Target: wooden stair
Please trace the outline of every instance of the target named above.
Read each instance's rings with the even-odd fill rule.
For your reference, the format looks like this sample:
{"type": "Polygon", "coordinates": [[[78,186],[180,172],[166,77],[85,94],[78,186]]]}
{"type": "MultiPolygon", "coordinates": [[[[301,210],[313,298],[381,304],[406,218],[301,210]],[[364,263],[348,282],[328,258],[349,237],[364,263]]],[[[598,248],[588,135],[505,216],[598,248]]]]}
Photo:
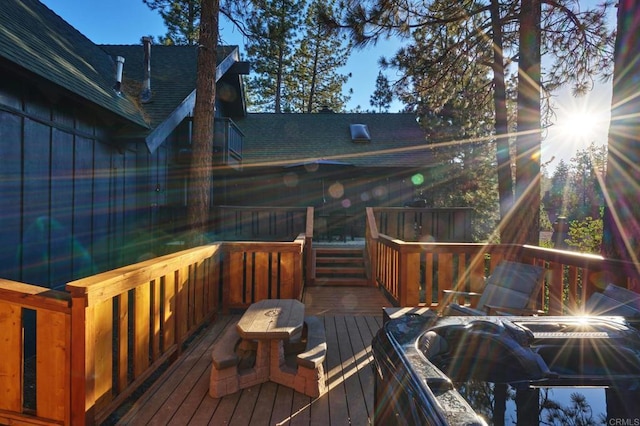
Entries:
{"type": "Polygon", "coordinates": [[[336,246],[330,247],[316,247],[312,251],[314,269],[312,275],[312,281],[311,285],[322,286],[365,286],[369,284],[365,268],[364,249],[361,247],[342,247],[336,246]]]}

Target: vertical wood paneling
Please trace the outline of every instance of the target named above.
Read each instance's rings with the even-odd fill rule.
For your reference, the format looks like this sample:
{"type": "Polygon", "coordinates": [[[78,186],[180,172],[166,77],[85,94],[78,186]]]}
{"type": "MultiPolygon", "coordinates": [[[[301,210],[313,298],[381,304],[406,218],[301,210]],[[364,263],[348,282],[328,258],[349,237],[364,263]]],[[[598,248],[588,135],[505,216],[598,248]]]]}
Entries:
{"type": "Polygon", "coordinates": [[[152,347],[151,349],[152,353],[152,360],[154,361],[158,359],[161,353],[160,341],[161,331],[161,322],[160,307],[162,302],[160,289],[161,285],[161,278],[150,281],[151,290],[152,306],[151,305],[152,313],[151,323],[152,331],[152,335],[151,339],[152,347]]]}
{"type": "Polygon", "coordinates": [[[40,417],[65,421],[69,385],[70,347],[69,348],[70,316],[64,313],[40,310],[37,313],[37,372],[36,385],[37,415],[40,417]]]}
{"type": "Polygon", "coordinates": [[[427,306],[432,306],[438,304],[438,300],[433,300],[433,286],[434,282],[433,278],[434,256],[432,253],[427,253],[425,257],[425,290],[426,302],[427,306]]]}
{"type": "Polygon", "coordinates": [[[549,284],[549,314],[554,315],[563,315],[563,310],[564,295],[563,292],[563,274],[562,265],[551,261],[550,265],[549,284]]]}
{"type": "Polygon", "coordinates": [[[122,392],[128,384],[128,373],[129,361],[128,357],[129,353],[128,341],[129,331],[129,292],[126,292],[117,297],[118,303],[118,346],[117,350],[118,362],[118,392],[122,392]]]}
{"type": "Polygon", "coordinates": [[[255,287],[255,261],[254,252],[249,251],[245,253],[244,260],[245,264],[241,275],[245,277],[244,284],[243,293],[242,297],[239,302],[242,304],[252,303],[255,300],[253,299],[255,287]]]}
{"type": "Polygon", "coordinates": [[[205,298],[205,314],[213,311],[215,306],[217,306],[215,299],[216,279],[217,279],[216,274],[217,269],[216,266],[217,261],[215,256],[205,260],[206,268],[205,298]]]}
{"type": "MultiPolygon", "coordinates": [[[[280,292],[280,298],[296,298],[294,291],[294,267],[295,257],[294,253],[288,252],[282,252],[280,255],[279,267],[280,273],[280,280],[279,284],[280,292]]],[[[277,280],[273,281],[277,283],[277,280]]]]}
{"type": "Polygon", "coordinates": [[[176,341],[180,347],[188,331],[188,298],[189,276],[189,267],[183,267],[178,270],[176,279],[177,281],[176,292],[176,318],[177,322],[176,333],[176,341]]]}
{"type": "MultiPolygon", "coordinates": [[[[94,154],[94,144],[93,140],[80,137],[76,138],[74,157],[74,178],[73,223],[74,235],[79,242],[84,246],[88,246],[92,243],[93,219],[94,208],[93,204],[94,154]]],[[[99,226],[105,227],[108,223],[102,223],[99,226]]],[[[101,173],[101,171],[96,171],[96,173],[101,173]]],[[[80,257],[80,252],[76,254],[80,257]]]]}
{"type": "Polygon", "coordinates": [[[22,281],[48,286],[50,284],[49,265],[42,260],[47,258],[49,254],[49,215],[50,187],[49,183],[50,167],[50,129],[44,125],[29,119],[24,119],[24,125],[23,178],[22,182],[23,198],[23,213],[24,232],[22,239],[22,256],[23,268],[22,281]],[[44,220],[38,220],[41,216],[44,220]]]}
{"type": "MultiPolygon", "coordinates": [[[[2,163],[0,170],[0,217],[0,261],[0,276],[16,280],[19,280],[19,261],[17,248],[21,242],[22,219],[21,214],[21,189],[20,184],[22,176],[22,118],[0,110],[0,156],[2,163]]],[[[0,92],[3,102],[11,102],[7,93],[4,98],[0,92]]]]}
{"type": "Polygon", "coordinates": [[[195,264],[189,266],[188,292],[188,302],[187,321],[188,329],[190,329],[195,322],[195,317],[194,319],[195,311],[196,284],[197,274],[197,269],[195,264]]]}
{"type": "Polygon", "coordinates": [[[276,297],[270,293],[270,283],[276,281],[271,279],[269,272],[269,253],[263,252],[257,252],[255,255],[255,301],[276,297]]]}
{"type": "Polygon", "coordinates": [[[228,276],[224,277],[228,280],[229,294],[229,305],[232,305],[242,303],[243,299],[243,286],[242,279],[244,274],[243,265],[243,252],[232,252],[228,254],[229,272],[228,276]]]}
{"type": "Polygon", "coordinates": [[[51,206],[50,217],[63,228],[58,232],[52,231],[52,249],[55,253],[55,260],[52,264],[51,281],[56,284],[61,284],[72,280],[74,268],[73,261],[74,252],[72,231],[73,227],[73,211],[71,207],[73,203],[73,138],[71,134],[52,129],[51,171],[50,187],[51,195],[51,206]]]}
{"type": "MultiPolygon", "coordinates": [[[[95,146],[95,170],[93,178],[93,200],[92,223],[92,244],[94,256],[94,261],[97,263],[100,270],[106,270],[111,269],[117,266],[116,261],[118,257],[118,252],[114,248],[111,236],[112,226],[109,216],[110,194],[109,178],[110,174],[110,155],[107,147],[103,144],[97,143],[95,146]]],[[[77,140],[78,148],[83,144],[80,140],[77,140]]]]}
{"type": "Polygon", "coordinates": [[[113,333],[113,305],[112,298],[94,306],[93,312],[94,338],[94,357],[88,360],[90,363],[93,359],[95,382],[94,390],[96,400],[95,404],[96,410],[101,409],[112,400],[113,382],[113,333]]]}
{"type": "Polygon", "coordinates": [[[164,295],[163,302],[163,320],[164,324],[163,333],[163,352],[168,350],[175,342],[176,312],[176,273],[171,273],[164,277],[162,282],[163,284],[163,291],[164,295]]]}
{"type": "Polygon", "coordinates": [[[134,331],[133,341],[134,377],[140,377],[149,366],[149,345],[150,341],[149,337],[150,317],[150,284],[147,283],[135,288],[134,292],[135,296],[134,301],[134,331]]]}
{"type": "Polygon", "coordinates": [[[195,274],[194,291],[194,324],[202,320],[204,316],[203,312],[205,300],[204,299],[204,288],[206,276],[205,263],[204,261],[200,261],[194,265],[195,274]]]}
{"type": "Polygon", "coordinates": [[[124,246],[125,236],[125,183],[125,177],[127,174],[125,156],[111,155],[111,177],[110,181],[111,185],[110,214],[112,219],[113,227],[111,232],[114,239],[114,249],[124,246]]]}
{"type": "Polygon", "coordinates": [[[444,295],[443,290],[451,289],[453,281],[453,255],[450,253],[438,253],[438,271],[437,269],[438,276],[438,300],[443,300],[444,295]]]}
{"type": "Polygon", "coordinates": [[[22,385],[21,381],[23,352],[22,347],[22,311],[20,307],[13,304],[0,301],[0,347],[2,350],[2,362],[0,362],[0,409],[4,410],[22,412],[22,385]]]}

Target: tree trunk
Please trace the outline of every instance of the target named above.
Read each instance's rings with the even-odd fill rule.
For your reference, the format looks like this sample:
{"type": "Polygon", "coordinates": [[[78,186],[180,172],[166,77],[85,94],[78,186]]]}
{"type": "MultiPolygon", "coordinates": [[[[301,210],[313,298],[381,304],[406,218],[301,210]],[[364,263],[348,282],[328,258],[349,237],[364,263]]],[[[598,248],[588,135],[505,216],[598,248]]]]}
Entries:
{"type": "Polygon", "coordinates": [[[504,223],[504,235],[506,243],[539,245],[540,170],[541,136],[540,64],[541,60],[540,48],[541,44],[541,0],[523,0],[520,15],[520,40],[518,88],[518,106],[516,152],[516,200],[511,214],[504,223]]]}
{"type": "Polygon", "coordinates": [[[506,100],[505,71],[503,51],[503,37],[499,1],[491,0],[491,17],[494,49],[492,66],[493,70],[495,127],[496,145],[496,155],[498,179],[498,185],[501,219],[505,220],[513,205],[513,180],[511,168],[511,160],[509,146],[508,117],[506,100]]]}
{"type": "MultiPolygon", "coordinates": [[[[614,55],[613,94],[612,98],[611,121],[609,131],[607,171],[605,190],[606,205],[604,219],[604,231],[602,249],[604,256],[611,258],[637,262],[640,251],[640,203],[638,203],[638,187],[640,183],[640,121],[637,116],[640,109],[640,98],[638,94],[640,75],[640,2],[629,0],[621,0],[618,5],[617,36],[614,55]]],[[[626,276],[638,277],[638,271],[633,270],[625,271],[626,276]]]]}
{"type": "Polygon", "coordinates": [[[196,238],[196,243],[203,241],[202,237],[209,222],[210,204],[212,181],[213,142],[214,134],[215,98],[219,0],[202,0],[201,11],[199,50],[197,64],[197,86],[193,125],[192,153],[189,178],[188,203],[187,217],[189,229],[196,238]]]}

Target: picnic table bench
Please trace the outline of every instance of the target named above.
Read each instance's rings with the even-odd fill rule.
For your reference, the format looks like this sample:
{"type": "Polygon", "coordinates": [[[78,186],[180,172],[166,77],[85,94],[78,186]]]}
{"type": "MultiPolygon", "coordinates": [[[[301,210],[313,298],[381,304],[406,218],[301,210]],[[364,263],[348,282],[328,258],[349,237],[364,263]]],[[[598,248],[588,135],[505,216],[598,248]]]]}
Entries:
{"type": "Polygon", "coordinates": [[[267,299],[251,305],[235,326],[228,326],[212,351],[212,366],[210,382],[210,395],[217,398],[269,380],[292,388],[309,396],[317,397],[326,391],[326,379],[322,363],[326,355],[326,340],[323,323],[318,317],[304,317],[304,304],[292,299],[267,299]],[[285,357],[285,348],[290,352],[292,347],[297,352],[295,365],[287,364],[285,357]],[[242,362],[246,353],[255,353],[255,360],[249,368],[242,368],[242,362]]]}

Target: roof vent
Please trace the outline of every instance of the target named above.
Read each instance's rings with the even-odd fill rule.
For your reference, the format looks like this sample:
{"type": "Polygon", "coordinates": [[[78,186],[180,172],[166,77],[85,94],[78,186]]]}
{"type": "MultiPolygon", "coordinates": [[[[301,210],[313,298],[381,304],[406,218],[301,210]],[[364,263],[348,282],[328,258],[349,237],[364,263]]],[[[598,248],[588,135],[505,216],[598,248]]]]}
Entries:
{"type": "Polygon", "coordinates": [[[368,128],[366,124],[350,124],[350,130],[352,142],[360,143],[367,142],[371,142],[371,137],[368,128]]]}
{"type": "Polygon", "coordinates": [[[140,100],[143,104],[151,102],[151,78],[150,74],[151,70],[151,38],[146,36],[142,38],[143,43],[144,57],[143,61],[144,69],[144,78],[142,90],[140,94],[140,100]]]}
{"type": "Polygon", "coordinates": [[[121,89],[123,73],[123,68],[125,60],[125,58],[121,56],[117,56],[116,61],[116,82],[114,86],[114,89],[119,96],[121,93],[121,89]]]}

